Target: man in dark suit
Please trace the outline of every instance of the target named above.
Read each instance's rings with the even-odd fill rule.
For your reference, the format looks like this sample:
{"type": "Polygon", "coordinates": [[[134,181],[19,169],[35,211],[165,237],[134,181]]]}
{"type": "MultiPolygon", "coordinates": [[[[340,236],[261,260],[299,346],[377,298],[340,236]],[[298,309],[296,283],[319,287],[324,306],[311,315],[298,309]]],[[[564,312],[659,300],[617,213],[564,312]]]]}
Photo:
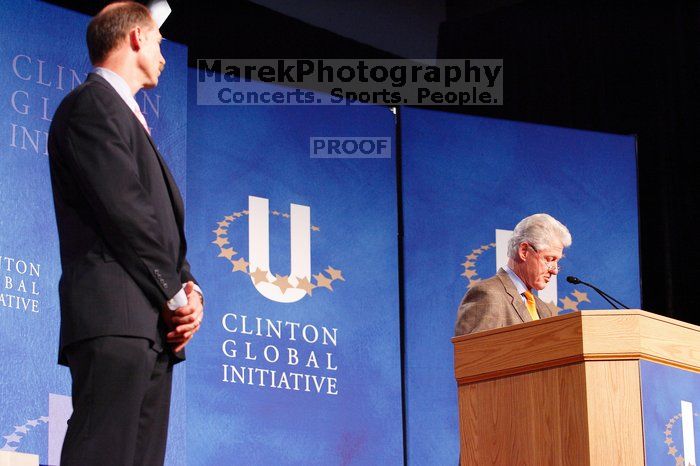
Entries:
{"type": "Polygon", "coordinates": [[[59,285],[61,320],[59,363],[71,368],[73,413],[70,419],[61,457],[61,465],[151,465],[164,464],[173,364],[185,358],[183,349],[199,328],[204,313],[201,294],[186,259],[183,202],[175,182],[151,138],[147,123],[133,97],[141,88],[155,87],[165,62],[159,48],[162,37],[147,8],[135,2],[122,2],[110,5],[93,18],[87,29],[87,45],[94,70],[84,83],[65,97],[54,115],[49,135],[49,157],[63,273],[59,285]]]}
{"type": "Polygon", "coordinates": [[[555,305],[544,302],[533,293],[545,288],[553,275],[559,272],[559,261],[563,255],[563,249],[571,245],[571,235],[565,226],[547,214],[535,214],[522,220],[516,226],[508,245],[509,265],[500,269],[495,276],[477,283],[469,289],[459,306],[455,328],[455,335],[462,335],[540,319],[557,315],[557,309],[555,305]]]}

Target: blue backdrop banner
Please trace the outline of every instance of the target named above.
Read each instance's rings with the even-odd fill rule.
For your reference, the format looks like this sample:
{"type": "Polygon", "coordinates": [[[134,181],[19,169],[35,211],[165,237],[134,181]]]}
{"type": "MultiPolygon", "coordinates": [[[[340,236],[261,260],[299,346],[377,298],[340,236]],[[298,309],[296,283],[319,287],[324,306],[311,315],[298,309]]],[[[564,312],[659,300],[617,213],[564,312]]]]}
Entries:
{"type": "Polygon", "coordinates": [[[700,410],[700,374],[695,373],[647,361],[640,361],[641,377],[642,403],[646,465],[685,466],[691,464],[696,465],[699,457],[695,446],[700,447],[700,419],[698,418],[700,410]]]}
{"type": "MultiPolygon", "coordinates": [[[[203,328],[188,347],[188,362],[176,367],[167,465],[289,464],[326,465],[403,464],[402,401],[406,407],[408,460],[411,465],[455,464],[458,456],[457,411],[451,340],[458,303],[470,285],[493,274],[505,256],[504,240],[519,219],[535,212],[548,212],[570,227],[574,241],[561,264],[565,272],[600,285],[631,307],[639,307],[635,138],[403,108],[403,186],[396,188],[395,118],[388,109],[370,106],[199,106],[196,102],[196,71],[186,72],[186,48],[165,40],[162,51],[168,63],[156,89],[135,96],[186,199],[190,263],[205,293],[206,310],[203,328]],[[405,324],[405,396],[402,400],[398,284],[397,189],[402,189],[404,222],[405,324]]],[[[57,290],[60,268],[46,149],[50,118],[61,99],[84,80],[90,68],[84,43],[88,18],[38,1],[3,0],[4,15],[0,21],[0,200],[0,450],[38,454],[42,464],[57,465],[66,418],[71,414],[69,372],[56,364],[59,321],[57,290]]],[[[608,308],[605,301],[560,279],[540,295],[565,311],[608,308]]],[[[675,419],[668,435],[679,445],[676,398],[695,403],[695,395],[680,394],[646,423],[675,419]]],[[[645,394],[656,390],[647,382],[645,394]]]]}
{"type": "Polygon", "coordinates": [[[402,464],[401,397],[398,307],[395,162],[385,152],[368,154],[352,148],[393,144],[394,116],[384,107],[197,107],[194,75],[191,71],[188,137],[188,224],[192,267],[204,290],[207,310],[204,327],[191,344],[188,363],[188,465],[238,464],[255,465],[283,464],[330,465],[402,464]],[[344,152],[319,157],[319,144],[333,140],[344,152]]]}
{"type": "Polygon", "coordinates": [[[573,237],[573,246],[566,251],[559,280],[551,283],[541,297],[558,305],[564,311],[610,308],[606,302],[582,288],[567,284],[562,278],[570,273],[597,284],[629,306],[638,308],[640,300],[638,256],[635,138],[405,108],[402,119],[405,288],[405,378],[408,460],[410,465],[453,464],[459,456],[457,410],[451,338],[453,334],[457,308],[470,284],[493,275],[505,259],[507,234],[522,217],[546,211],[569,227],[573,237]]]}

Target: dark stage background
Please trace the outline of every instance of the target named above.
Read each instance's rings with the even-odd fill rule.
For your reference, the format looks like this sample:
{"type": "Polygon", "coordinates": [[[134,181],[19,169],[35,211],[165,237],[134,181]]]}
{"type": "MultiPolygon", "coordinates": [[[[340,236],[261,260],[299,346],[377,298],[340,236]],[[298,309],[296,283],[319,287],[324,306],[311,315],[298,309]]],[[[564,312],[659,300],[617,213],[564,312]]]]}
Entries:
{"type": "MultiPolygon", "coordinates": [[[[482,115],[623,134],[636,134],[638,139],[638,162],[641,272],[643,309],[696,324],[700,323],[697,309],[700,293],[698,286],[698,249],[694,247],[694,220],[698,206],[697,159],[700,142],[698,129],[700,105],[698,87],[700,4],[692,1],[655,2],[651,1],[582,2],[532,1],[509,6],[471,18],[452,18],[441,26],[439,57],[497,57],[505,59],[505,106],[477,112],[482,115]]],[[[603,288],[614,289],[615,283],[599,283],[603,288]]]]}

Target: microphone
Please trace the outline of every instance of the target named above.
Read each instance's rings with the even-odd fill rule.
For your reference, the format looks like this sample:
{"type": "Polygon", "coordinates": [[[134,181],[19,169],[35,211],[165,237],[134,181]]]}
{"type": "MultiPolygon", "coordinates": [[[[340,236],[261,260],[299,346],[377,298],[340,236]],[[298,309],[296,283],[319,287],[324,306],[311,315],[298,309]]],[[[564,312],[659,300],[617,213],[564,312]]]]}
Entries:
{"type": "Polygon", "coordinates": [[[601,296],[612,306],[616,309],[620,309],[615,303],[619,304],[623,309],[629,309],[629,307],[619,301],[601,290],[595,286],[589,283],[585,282],[574,276],[569,276],[565,279],[570,283],[575,285],[578,284],[582,284],[587,286],[593,289],[601,296]]]}

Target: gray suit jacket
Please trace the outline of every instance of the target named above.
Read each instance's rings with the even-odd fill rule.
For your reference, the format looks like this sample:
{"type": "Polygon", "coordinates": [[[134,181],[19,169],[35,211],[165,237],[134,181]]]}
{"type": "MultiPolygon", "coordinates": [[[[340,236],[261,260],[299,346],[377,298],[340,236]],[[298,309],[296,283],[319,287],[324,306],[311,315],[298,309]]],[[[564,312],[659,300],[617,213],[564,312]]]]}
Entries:
{"type": "MultiPolygon", "coordinates": [[[[459,306],[455,328],[455,335],[461,335],[532,321],[526,306],[507,272],[501,268],[495,276],[477,283],[469,289],[459,306]]],[[[558,312],[556,307],[543,301],[535,296],[538,314],[540,318],[556,316],[558,312]]]]}

